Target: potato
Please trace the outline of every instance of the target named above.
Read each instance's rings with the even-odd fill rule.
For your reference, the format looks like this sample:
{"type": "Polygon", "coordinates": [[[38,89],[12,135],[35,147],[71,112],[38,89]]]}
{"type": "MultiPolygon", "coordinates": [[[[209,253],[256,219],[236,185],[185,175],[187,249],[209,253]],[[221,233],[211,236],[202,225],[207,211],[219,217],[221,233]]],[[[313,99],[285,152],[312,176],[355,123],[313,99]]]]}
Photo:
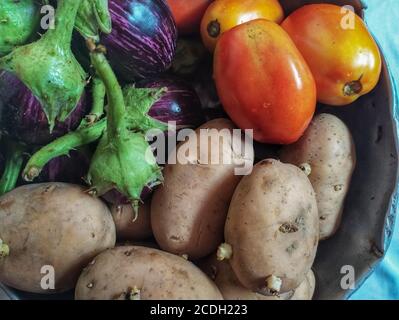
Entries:
{"type": "Polygon", "coordinates": [[[320,223],[320,240],[326,239],[332,236],[338,228],[340,223],[344,205],[344,201],[349,188],[356,161],[356,156],[354,144],[350,131],[342,121],[335,116],[330,114],[321,114],[316,116],[302,138],[294,144],[283,148],[281,152],[281,161],[291,163],[298,166],[302,164],[306,164],[310,165],[310,173],[309,178],[315,191],[319,213],[320,223]]]}
{"type": "Polygon", "coordinates": [[[293,294],[293,292],[285,293],[279,296],[268,296],[257,293],[250,290],[242,286],[235,275],[228,261],[219,261],[216,259],[216,255],[211,255],[213,256],[206,259],[206,260],[199,263],[199,267],[213,280],[219,289],[223,296],[224,300],[288,300],[293,294]]]}
{"type": "Polygon", "coordinates": [[[201,300],[222,299],[220,292],[212,281],[200,270],[190,262],[178,256],[155,249],[136,246],[123,246],[105,251],[96,257],[82,273],[77,284],[74,297],[79,300],[88,300],[97,299],[108,300],[112,299],[133,300],[182,299],[201,300]]]}
{"type": "Polygon", "coordinates": [[[305,278],[313,263],[318,243],[319,230],[317,208],[314,191],[307,177],[298,167],[271,159],[266,159],[255,166],[251,175],[243,178],[235,190],[230,206],[225,227],[225,240],[232,248],[232,255],[230,263],[238,279],[244,286],[252,291],[267,295],[288,292],[297,288],[305,278]]]}
{"type": "Polygon", "coordinates": [[[187,254],[190,259],[197,259],[206,256],[215,251],[223,238],[223,230],[230,200],[235,189],[242,176],[236,175],[235,168],[242,168],[244,159],[246,164],[252,168],[253,160],[253,149],[252,144],[246,143],[247,148],[241,153],[235,152],[232,145],[237,146],[241,141],[241,137],[238,141],[218,138],[220,134],[227,133],[230,138],[234,126],[232,122],[226,119],[214,119],[196,130],[196,135],[191,135],[189,139],[178,146],[177,155],[181,154],[191,146],[197,151],[197,155],[190,153],[184,153],[183,160],[188,160],[188,164],[183,164],[179,161],[175,164],[167,164],[164,170],[164,185],[157,189],[152,199],[151,214],[152,228],[156,239],[162,249],[175,254],[187,254]],[[201,129],[215,139],[213,143],[207,138],[199,139],[201,129]],[[223,155],[225,160],[218,164],[216,160],[221,160],[218,155],[223,155]],[[209,140],[209,148],[206,144],[209,140]]]}
{"type": "Polygon", "coordinates": [[[147,202],[140,205],[136,219],[135,218],[135,214],[132,205],[128,204],[124,205],[112,205],[111,210],[112,216],[115,222],[117,239],[120,241],[127,240],[136,241],[145,240],[151,237],[152,233],[150,217],[150,206],[147,202]]]}
{"type": "MultiPolygon", "coordinates": [[[[9,255],[0,259],[0,281],[12,287],[25,291],[37,293],[52,293],[65,291],[73,288],[83,267],[96,255],[106,249],[115,246],[115,227],[109,210],[103,202],[85,193],[83,187],[64,183],[45,183],[22,186],[0,197],[0,238],[9,248],[9,255]],[[53,267],[55,278],[54,289],[42,288],[41,282],[45,281],[46,275],[51,276],[51,267],[53,267]]],[[[47,283],[51,286],[51,280],[47,283]]]]}
{"type": "Polygon", "coordinates": [[[295,291],[293,295],[290,299],[291,300],[312,300],[312,299],[315,289],[316,282],[314,274],[312,270],[310,270],[307,274],[305,278],[305,279],[295,291]]]}

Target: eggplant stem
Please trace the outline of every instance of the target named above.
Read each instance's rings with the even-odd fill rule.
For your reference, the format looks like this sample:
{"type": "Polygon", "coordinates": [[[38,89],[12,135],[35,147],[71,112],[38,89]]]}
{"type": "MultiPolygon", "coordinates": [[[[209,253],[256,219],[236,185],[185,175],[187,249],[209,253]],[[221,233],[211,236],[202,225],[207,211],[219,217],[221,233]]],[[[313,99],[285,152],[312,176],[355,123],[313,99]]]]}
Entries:
{"type": "Polygon", "coordinates": [[[5,168],[4,172],[0,181],[0,196],[12,190],[16,187],[17,181],[21,171],[22,167],[25,149],[25,146],[17,142],[7,141],[6,146],[7,144],[7,151],[5,168]]]}
{"type": "Polygon", "coordinates": [[[104,83],[106,89],[109,107],[107,111],[107,133],[110,140],[119,138],[122,130],[126,130],[127,126],[126,115],[126,107],[122,90],[116,76],[111,67],[104,54],[104,46],[93,46],[93,41],[89,38],[87,41],[92,63],[98,75],[104,83]]]}
{"type": "Polygon", "coordinates": [[[78,130],[69,133],[55,140],[49,144],[43,147],[34,154],[29,160],[23,172],[23,178],[27,181],[31,181],[39,175],[45,165],[54,158],[65,155],[68,155],[70,151],[84,145],[86,145],[99,139],[102,135],[106,127],[106,119],[103,119],[89,126],[81,126],[78,130]]]}
{"type": "Polygon", "coordinates": [[[85,117],[85,121],[81,123],[81,127],[88,124],[92,124],[96,122],[103,116],[104,112],[104,107],[106,91],[105,86],[103,82],[100,78],[96,77],[93,80],[92,97],[93,101],[92,108],[89,114],[85,117]]]}
{"type": "Polygon", "coordinates": [[[77,14],[79,8],[83,0],[76,0],[72,1],[68,0],[58,0],[57,5],[55,19],[55,23],[56,25],[54,29],[49,29],[43,36],[43,38],[52,38],[56,39],[56,43],[65,46],[69,47],[72,40],[72,35],[74,27],[75,22],[75,18],[77,14]]]}

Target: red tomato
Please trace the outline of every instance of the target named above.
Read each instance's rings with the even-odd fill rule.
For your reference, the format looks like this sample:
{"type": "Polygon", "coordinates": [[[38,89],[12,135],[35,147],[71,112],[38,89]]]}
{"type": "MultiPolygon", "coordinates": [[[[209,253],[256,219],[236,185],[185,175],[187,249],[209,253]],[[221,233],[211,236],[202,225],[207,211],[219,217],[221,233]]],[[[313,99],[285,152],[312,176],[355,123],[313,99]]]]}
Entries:
{"type": "Polygon", "coordinates": [[[288,32],[308,63],[315,78],[317,86],[317,94],[319,102],[332,105],[339,106],[350,104],[361,96],[370,92],[378,83],[380,76],[382,64],[380,53],[378,47],[361,18],[339,6],[328,4],[315,4],[305,6],[295,11],[283,22],[282,27],[288,32]],[[352,17],[353,26],[349,23],[352,17]]]}
{"type": "Polygon", "coordinates": [[[214,76],[219,96],[226,111],[233,121],[242,129],[254,129],[254,139],[259,142],[277,144],[289,144],[298,140],[304,132],[311,120],[315,111],[316,103],[316,89],[314,79],[304,59],[288,35],[278,24],[262,19],[257,19],[238,26],[224,33],[218,42],[215,50],[214,71],[214,76]]]}
{"type": "Polygon", "coordinates": [[[214,51],[217,41],[222,33],[240,24],[257,19],[266,19],[280,24],[284,18],[284,12],[278,0],[217,0],[208,7],[201,21],[201,35],[205,46],[212,52],[214,51]]]}
{"type": "Polygon", "coordinates": [[[199,32],[199,28],[201,20],[206,10],[209,5],[213,0],[166,0],[171,10],[175,20],[178,30],[180,34],[189,34],[199,32]]]}

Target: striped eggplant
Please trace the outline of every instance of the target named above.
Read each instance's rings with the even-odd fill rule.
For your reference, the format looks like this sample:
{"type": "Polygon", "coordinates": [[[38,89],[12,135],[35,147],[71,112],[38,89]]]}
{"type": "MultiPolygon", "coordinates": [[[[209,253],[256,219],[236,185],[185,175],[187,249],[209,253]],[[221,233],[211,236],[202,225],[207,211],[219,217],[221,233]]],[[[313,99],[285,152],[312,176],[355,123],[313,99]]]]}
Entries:
{"type": "MultiPolygon", "coordinates": [[[[155,78],[143,80],[139,82],[134,86],[128,86],[124,88],[125,100],[128,109],[135,101],[142,100],[146,91],[141,92],[141,88],[148,89],[157,93],[160,88],[164,90],[149,107],[144,116],[148,116],[166,125],[170,121],[176,122],[177,127],[187,127],[196,128],[205,122],[205,118],[202,111],[200,100],[193,88],[183,80],[174,77],[172,78],[155,78]]],[[[102,196],[108,202],[115,205],[120,205],[129,203],[128,198],[116,190],[113,189],[102,196]]],[[[141,194],[141,200],[143,201],[149,198],[152,193],[152,189],[147,186],[143,190],[141,194]]],[[[147,93],[151,96],[151,91],[147,93]]]]}
{"type": "Polygon", "coordinates": [[[0,118],[1,132],[6,133],[13,138],[28,144],[43,145],[59,137],[76,128],[88,110],[86,102],[85,94],[83,94],[78,104],[71,114],[63,122],[57,121],[51,133],[50,132],[48,120],[39,101],[32,93],[19,79],[9,72],[4,71],[0,71],[0,98],[2,101],[0,104],[0,118]]]}
{"type": "Polygon", "coordinates": [[[205,122],[200,100],[197,94],[189,84],[183,80],[176,78],[154,78],[140,81],[135,86],[139,88],[152,88],[150,89],[164,88],[165,92],[161,96],[158,101],[153,104],[148,113],[149,116],[157,120],[167,124],[170,121],[175,121],[178,127],[187,127],[196,128],[205,122]]]}
{"type": "Polygon", "coordinates": [[[129,81],[139,78],[156,75],[168,69],[171,65],[175,53],[177,40],[177,30],[173,18],[169,9],[163,0],[109,0],[109,9],[112,21],[112,33],[102,36],[102,43],[107,49],[108,54],[107,56],[113,68],[120,78],[129,81]]]}

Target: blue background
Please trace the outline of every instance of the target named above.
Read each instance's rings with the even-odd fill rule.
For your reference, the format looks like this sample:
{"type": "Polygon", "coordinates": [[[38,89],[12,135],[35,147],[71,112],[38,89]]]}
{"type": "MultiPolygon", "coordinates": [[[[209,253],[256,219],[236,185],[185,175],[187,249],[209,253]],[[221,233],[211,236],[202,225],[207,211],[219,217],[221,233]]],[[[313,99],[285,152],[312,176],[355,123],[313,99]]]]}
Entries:
{"type": "MultiPolygon", "coordinates": [[[[396,92],[399,92],[399,0],[363,0],[362,2],[366,5],[365,16],[366,22],[369,28],[379,43],[381,47],[390,69],[391,75],[396,83],[396,92]]],[[[395,224],[395,228],[390,246],[382,262],[379,264],[374,272],[354,294],[349,299],[399,299],[399,212],[395,224]]],[[[399,114],[399,110],[395,110],[396,116],[399,114]]]]}

